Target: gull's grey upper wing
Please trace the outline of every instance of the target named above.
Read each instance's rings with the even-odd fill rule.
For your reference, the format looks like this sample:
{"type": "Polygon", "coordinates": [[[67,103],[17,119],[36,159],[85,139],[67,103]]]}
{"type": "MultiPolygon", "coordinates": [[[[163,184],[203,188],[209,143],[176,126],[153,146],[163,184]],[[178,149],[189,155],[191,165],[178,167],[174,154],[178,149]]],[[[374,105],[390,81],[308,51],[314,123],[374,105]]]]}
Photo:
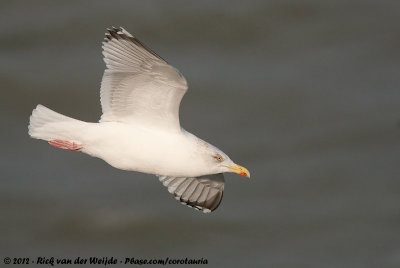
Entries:
{"type": "Polygon", "coordinates": [[[103,44],[103,52],[104,58],[107,68],[104,73],[101,85],[101,102],[103,114],[100,121],[115,121],[129,123],[137,123],[159,127],[180,130],[179,117],[179,108],[182,97],[186,92],[188,87],[185,79],[177,70],[148,48],[135,37],[121,27],[117,28],[108,29],[103,44]]]}
{"type": "Polygon", "coordinates": [[[159,176],[159,180],[167,187],[169,192],[174,195],[176,199],[182,203],[201,211],[205,213],[210,212],[216,209],[222,201],[224,186],[224,177],[222,173],[217,174],[196,177],[181,178],[164,176],[159,176]]]}

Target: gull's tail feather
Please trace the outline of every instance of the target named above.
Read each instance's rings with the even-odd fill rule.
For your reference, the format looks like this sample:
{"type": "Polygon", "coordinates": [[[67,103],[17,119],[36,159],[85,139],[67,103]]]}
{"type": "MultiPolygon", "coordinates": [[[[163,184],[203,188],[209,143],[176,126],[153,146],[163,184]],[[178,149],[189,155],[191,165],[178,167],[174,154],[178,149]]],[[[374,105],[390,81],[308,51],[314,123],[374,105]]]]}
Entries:
{"type": "Polygon", "coordinates": [[[75,135],[73,134],[77,129],[77,127],[82,127],[88,123],[78,120],[74,119],[58,113],[40,104],[32,111],[32,115],[30,117],[30,123],[28,127],[28,131],[29,135],[33,138],[40,139],[48,141],[58,139],[69,140],[73,141],[75,135]]]}

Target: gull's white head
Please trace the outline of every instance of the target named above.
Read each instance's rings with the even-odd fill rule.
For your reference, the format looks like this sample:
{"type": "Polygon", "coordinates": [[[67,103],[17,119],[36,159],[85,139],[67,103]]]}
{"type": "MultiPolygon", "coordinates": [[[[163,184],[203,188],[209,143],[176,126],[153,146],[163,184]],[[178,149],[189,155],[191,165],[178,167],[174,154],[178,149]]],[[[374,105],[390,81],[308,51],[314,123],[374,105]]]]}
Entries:
{"type": "Polygon", "coordinates": [[[250,172],[246,168],[235,163],[222,151],[214,146],[196,137],[197,139],[197,155],[200,156],[210,172],[213,174],[218,173],[233,172],[245,177],[250,178],[250,172]]]}
{"type": "Polygon", "coordinates": [[[240,175],[245,177],[250,178],[250,173],[246,168],[235,163],[224,153],[220,150],[216,148],[216,150],[212,150],[212,152],[209,156],[209,161],[213,163],[213,165],[217,168],[218,172],[218,173],[231,172],[236,173],[240,175]]]}

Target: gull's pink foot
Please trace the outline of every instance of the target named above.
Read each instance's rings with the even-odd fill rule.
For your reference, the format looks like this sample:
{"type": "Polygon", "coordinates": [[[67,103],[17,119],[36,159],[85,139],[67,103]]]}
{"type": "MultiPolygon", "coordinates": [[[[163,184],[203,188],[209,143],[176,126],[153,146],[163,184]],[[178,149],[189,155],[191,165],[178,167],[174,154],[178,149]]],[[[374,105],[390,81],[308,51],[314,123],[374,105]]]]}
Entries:
{"type": "Polygon", "coordinates": [[[82,144],[80,144],[72,142],[61,140],[52,140],[47,142],[49,143],[49,144],[55,147],[62,149],[67,149],[73,151],[78,151],[82,149],[82,144]]]}

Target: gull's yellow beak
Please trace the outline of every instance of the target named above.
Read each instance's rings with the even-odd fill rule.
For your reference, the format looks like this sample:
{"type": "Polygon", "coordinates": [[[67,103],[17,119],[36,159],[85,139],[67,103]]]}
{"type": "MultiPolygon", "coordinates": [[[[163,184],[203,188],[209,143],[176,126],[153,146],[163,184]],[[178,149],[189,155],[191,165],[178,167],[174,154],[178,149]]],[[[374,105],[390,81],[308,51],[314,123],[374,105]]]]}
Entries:
{"type": "Polygon", "coordinates": [[[246,176],[246,177],[250,178],[250,173],[246,168],[236,164],[233,166],[227,166],[231,171],[238,174],[242,176],[246,176]]]}

